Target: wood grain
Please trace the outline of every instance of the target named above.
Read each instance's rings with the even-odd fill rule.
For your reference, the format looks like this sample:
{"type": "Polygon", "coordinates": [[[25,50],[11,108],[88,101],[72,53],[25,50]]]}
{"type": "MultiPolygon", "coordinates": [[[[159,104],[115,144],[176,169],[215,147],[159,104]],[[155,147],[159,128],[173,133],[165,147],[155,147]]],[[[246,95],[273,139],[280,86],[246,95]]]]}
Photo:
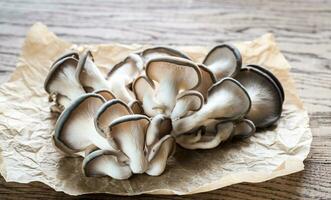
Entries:
{"type": "MultiPolygon", "coordinates": [[[[309,112],[310,122],[314,136],[310,156],[305,162],[306,167],[304,171],[284,177],[277,178],[263,183],[254,184],[246,183],[231,186],[211,192],[187,196],[158,196],[159,199],[331,199],[331,23],[331,1],[324,1],[320,0],[310,1],[289,0],[283,1],[260,1],[256,0],[248,1],[243,0],[237,1],[203,1],[193,0],[177,1],[173,0],[155,1],[142,0],[138,1],[91,1],[55,1],[47,0],[43,1],[27,0],[1,0],[0,5],[0,83],[4,82],[10,73],[14,70],[27,29],[35,22],[40,21],[46,24],[51,30],[64,39],[78,44],[87,43],[109,43],[113,42],[128,43],[139,43],[171,45],[211,45],[223,42],[250,40],[267,32],[274,33],[282,51],[293,67],[291,73],[295,80],[300,96],[309,112]]],[[[23,184],[7,183],[1,178],[0,183],[0,199],[75,199],[82,198],[105,199],[155,199],[155,196],[145,195],[134,197],[123,197],[108,195],[85,195],[77,197],[71,197],[63,193],[55,191],[40,183],[23,184]]]]}

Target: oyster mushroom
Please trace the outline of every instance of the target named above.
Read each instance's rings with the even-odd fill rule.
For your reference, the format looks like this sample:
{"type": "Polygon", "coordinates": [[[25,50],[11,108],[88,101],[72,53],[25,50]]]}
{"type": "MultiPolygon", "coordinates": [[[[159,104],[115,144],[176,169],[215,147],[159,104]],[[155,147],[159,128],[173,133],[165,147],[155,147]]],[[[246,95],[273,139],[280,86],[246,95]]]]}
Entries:
{"type": "Polygon", "coordinates": [[[179,92],[187,90],[195,89],[200,84],[201,78],[201,74],[199,69],[197,65],[190,61],[185,59],[179,58],[172,58],[161,58],[151,59],[146,65],[146,75],[150,82],[154,81],[158,84],[154,92],[155,102],[157,105],[156,109],[160,110],[161,113],[165,113],[169,115],[174,107],[176,102],[176,98],[179,92]]]}
{"type": "Polygon", "coordinates": [[[245,117],[250,120],[254,123],[256,127],[261,128],[267,127],[271,125],[279,119],[281,115],[282,109],[282,105],[283,101],[282,94],[279,88],[272,78],[271,78],[265,73],[254,67],[247,66],[247,67],[242,69],[238,74],[236,78],[246,89],[252,101],[252,106],[249,112],[245,117]]]}
{"type": "Polygon", "coordinates": [[[132,174],[130,167],[123,162],[121,162],[117,153],[107,150],[96,150],[94,151],[93,151],[84,158],[82,166],[83,171],[84,175],[88,177],[92,177],[109,176],[115,179],[123,180],[124,179],[128,179],[132,174]]]}
{"type": "Polygon", "coordinates": [[[208,99],[207,103],[203,105],[201,109],[186,117],[173,121],[173,134],[177,135],[192,131],[197,127],[206,126],[211,123],[217,121],[223,121],[234,120],[239,119],[246,115],[250,109],[251,105],[251,101],[249,95],[241,84],[237,81],[231,78],[225,78],[215,84],[209,89],[208,94],[208,99]]]}
{"type": "Polygon", "coordinates": [[[139,76],[142,72],[143,68],[143,62],[138,54],[130,54],[125,60],[115,65],[112,69],[108,74],[107,77],[107,81],[109,85],[110,89],[115,95],[118,98],[122,100],[126,103],[129,103],[135,100],[134,95],[130,89],[131,89],[133,80],[139,76]]]}
{"type": "Polygon", "coordinates": [[[229,139],[243,139],[248,137],[252,135],[255,131],[255,126],[250,120],[244,119],[239,121],[229,122],[219,122],[215,125],[214,130],[216,131],[210,131],[211,129],[206,129],[206,127],[202,127],[196,131],[192,133],[180,135],[181,136],[176,137],[176,142],[184,148],[189,149],[211,149],[217,147],[220,143],[225,141],[229,139]]]}
{"type": "Polygon", "coordinates": [[[240,70],[242,63],[242,58],[240,53],[238,49],[235,47],[231,45],[227,44],[223,44],[221,45],[216,46],[212,49],[211,49],[204,59],[203,64],[207,66],[214,74],[217,79],[218,80],[219,80],[225,77],[234,77],[240,70]]]}
{"type": "Polygon", "coordinates": [[[94,61],[92,54],[90,50],[85,50],[87,51],[84,51],[79,60],[77,67],[76,74],[76,78],[88,93],[97,90],[104,90],[106,89],[112,91],[110,87],[108,86],[107,82],[98,68],[95,64],[94,61]]]}
{"type": "Polygon", "coordinates": [[[169,47],[165,47],[159,46],[158,47],[154,47],[148,48],[141,52],[140,54],[145,61],[145,63],[152,59],[164,57],[177,57],[189,60],[191,60],[191,58],[190,58],[184,53],[175,49],[169,47]]]}
{"type": "Polygon", "coordinates": [[[136,100],[132,101],[127,105],[130,107],[134,114],[144,114],[144,111],[140,101],[136,100]]]}
{"type": "Polygon", "coordinates": [[[200,70],[201,74],[201,83],[199,85],[195,90],[196,90],[202,94],[205,100],[207,99],[208,91],[208,90],[211,86],[217,82],[216,79],[216,78],[211,70],[210,70],[205,66],[203,64],[199,64],[198,66],[200,70]]]}
{"type": "Polygon", "coordinates": [[[242,139],[246,138],[250,136],[254,133],[255,133],[255,126],[253,122],[247,119],[244,119],[234,123],[234,130],[231,135],[231,137],[237,139],[235,138],[242,139]]]}
{"type": "Polygon", "coordinates": [[[216,128],[217,130],[216,134],[214,133],[206,132],[206,129],[202,128],[199,129],[199,130],[192,134],[184,134],[177,137],[176,138],[176,142],[181,146],[184,148],[189,149],[211,149],[217,147],[221,142],[225,141],[230,137],[232,132],[233,132],[234,126],[232,122],[224,122],[226,123],[221,123],[217,124],[216,128]]]}
{"type": "Polygon", "coordinates": [[[107,102],[102,105],[97,111],[95,117],[94,123],[96,128],[101,135],[108,138],[111,136],[109,126],[113,121],[120,117],[133,114],[132,110],[122,101],[118,99],[114,99],[112,100],[107,102]]]}
{"type": "Polygon", "coordinates": [[[166,116],[162,114],[159,114],[152,118],[147,130],[146,137],[146,144],[147,148],[150,148],[152,146],[163,137],[171,133],[172,129],[171,119],[166,116]]]}
{"type": "Polygon", "coordinates": [[[56,103],[56,106],[58,106],[60,111],[69,106],[70,103],[81,95],[85,93],[84,89],[82,87],[79,82],[75,79],[75,74],[77,66],[78,60],[78,54],[74,52],[69,53],[64,55],[57,59],[53,65],[52,65],[50,70],[45,80],[44,84],[44,88],[46,92],[50,95],[50,99],[56,103]]]}
{"type": "Polygon", "coordinates": [[[53,136],[53,139],[55,146],[64,152],[70,154],[74,154],[83,151],[91,145],[94,145],[101,149],[110,150],[114,150],[114,149],[105,138],[100,135],[95,128],[94,123],[94,117],[96,112],[99,108],[105,101],[103,97],[99,95],[90,93],[83,95],[77,99],[67,108],[62,112],[56,123],[55,128],[55,132],[53,136]]]}
{"type": "Polygon", "coordinates": [[[168,158],[174,153],[175,149],[175,142],[174,138],[170,135],[172,128],[171,119],[164,115],[160,114],[151,119],[151,121],[147,130],[146,136],[146,140],[145,144],[147,149],[148,155],[149,166],[146,173],[153,176],[158,176],[164,171],[168,158]]]}
{"type": "Polygon", "coordinates": [[[181,93],[177,96],[177,101],[174,108],[171,113],[171,119],[176,120],[185,116],[191,111],[197,111],[202,107],[204,103],[204,99],[201,93],[198,92],[193,90],[189,90],[181,93]]]}
{"type": "Polygon", "coordinates": [[[144,76],[140,76],[133,82],[132,87],[133,91],[135,95],[136,99],[142,103],[142,107],[144,111],[147,115],[152,117],[158,115],[159,113],[158,109],[157,111],[157,106],[156,101],[154,95],[155,86],[153,82],[148,79],[144,76]]]}
{"type": "Polygon", "coordinates": [[[252,64],[246,66],[250,67],[255,68],[259,70],[267,75],[275,82],[279,89],[281,93],[282,99],[283,102],[285,98],[284,90],[280,82],[274,74],[269,71],[265,68],[262,67],[258,65],[252,64]]]}
{"type": "Polygon", "coordinates": [[[94,91],[94,93],[98,94],[102,96],[103,96],[106,101],[109,101],[113,99],[117,99],[116,98],[113,93],[112,94],[109,90],[104,89],[100,90],[94,91]]]}
{"type": "Polygon", "coordinates": [[[128,157],[129,161],[129,165],[133,173],[144,173],[148,166],[148,162],[144,151],[145,145],[145,140],[146,132],[149,122],[149,118],[143,115],[134,114],[136,115],[128,115],[117,118],[110,123],[109,127],[111,136],[118,145],[120,150],[128,157]]]}
{"type": "Polygon", "coordinates": [[[149,163],[148,169],[146,171],[147,174],[153,176],[158,176],[162,174],[164,172],[168,158],[175,152],[176,142],[175,144],[175,139],[170,135],[166,135],[155,144],[152,148],[149,153],[148,159],[149,163]]]}

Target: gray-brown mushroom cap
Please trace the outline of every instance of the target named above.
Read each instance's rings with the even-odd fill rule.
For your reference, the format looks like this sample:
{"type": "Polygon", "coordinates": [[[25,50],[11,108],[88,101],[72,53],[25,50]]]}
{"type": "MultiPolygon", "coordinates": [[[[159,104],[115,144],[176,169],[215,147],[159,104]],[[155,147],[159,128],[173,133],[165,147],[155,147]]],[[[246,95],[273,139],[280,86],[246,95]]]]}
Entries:
{"type": "Polygon", "coordinates": [[[101,137],[94,127],[94,115],[97,110],[105,101],[103,97],[99,95],[95,94],[85,94],[80,97],[76,100],[68,107],[62,112],[56,123],[55,128],[55,132],[53,138],[55,146],[61,150],[66,153],[71,154],[77,153],[83,151],[92,144],[102,149],[114,150],[110,145],[105,138],[101,137]]]}
{"type": "Polygon", "coordinates": [[[180,58],[172,58],[169,57],[165,58],[161,58],[151,59],[146,65],[146,76],[151,82],[154,81],[158,83],[158,86],[155,92],[155,97],[156,101],[159,105],[159,109],[164,111],[166,113],[170,113],[173,108],[175,104],[177,95],[180,91],[194,89],[200,84],[201,78],[201,74],[198,66],[194,63],[188,60],[180,58]]]}
{"type": "Polygon", "coordinates": [[[91,92],[97,90],[102,90],[106,89],[110,90],[110,89],[103,75],[100,71],[98,67],[95,65],[93,56],[90,50],[85,50],[80,57],[77,67],[76,73],[75,75],[77,80],[84,88],[87,92],[91,92]]]}
{"type": "Polygon", "coordinates": [[[118,99],[113,99],[103,104],[97,111],[94,120],[94,124],[99,133],[104,137],[110,137],[110,132],[109,125],[115,120],[120,117],[127,115],[132,115],[133,113],[129,106],[122,101],[118,99]]]}
{"type": "Polygon", "coordinates": [[[75,76],[78,61],[77,58],[77,53],[73,52],[64,55],[53,64],[46,78],[44,83],[44,87],[45,91],[51,95],[56,95],[55,99],[58,104],[66,108],[70,103],[73,100],[85,93],[85,92],[81,85],[76,81],[75,76]]]}
{"type": "Polygon", "coordinates": [[[135,96],[136,99],[140,102],[145,114],[151,117],[155,116],[159,114],[157,109],[156,109],[158,106],[156,101],[154,95],[155,86],[153,82],[146,77],[144,76],[140,76],[133,82],[132,86],[133,92],[135,96]]]}
{"type": "Polygon", "coordinates": [[[255,68],[259,70],[267,75],[275,82],[279,89],[281,93],[282,99],[283,103],[284,102],[285,96],[284,90],[282,85],[281,83],[275,75],[271,72],[265,68],[261,66],[254,64],[250,64],[246,66],[250,67],[255,68]]]}
{"type": "Polygon", "coordinates": [[[215,76],[212,71],[202,64],[199,64],[198,66],[200,70],[201,74],[201,81],[199,85],[195,90],[199,91],[203,96],[205,101],[207,101],[208,91],[208,90],[211,86],[217,82],[217,80],[215,76]]]}
{"type": "Polygon", "coordinates": [[[133,173],[143,173],[147,170],[148,164],[147,159],[145,153],[145,139],[148,125],[150,121],[149,118],[144,115],[133,114],[135,115],[127,115],[119,117],[111,122],[109,126],[111,136],[118,145],[120,150],[129,158],[129,164],[131,169],[133,173]]]}
{"type": "Polygon", "coordinates": [[[214,74],[217,79],[218,80],[219,80],[225,77],[234,77],[240,70],[242,63],[242,58],[240,53],[238,49],[235,47],[231,45],[227,44],[223,44],[221,45],[215,46],[215,47],[211,49],[204,59],[203,64],[207,66],[214,74]]]}
{"type": "Polygon", "coordinates": [[[254,123],[256,127],[261,128],[267,127],[271,125],[277,121],[281,116],[283,100],[282,99],[282,95],[276,83],[268,75],[261,71],[255,68],[247,66],[247,67],[242,69],[236,78],[246,89],[252,101],[252,105],[250,110],[246,117],[254,123]]]}
{"type": "Polygon", "coordinates": [[[154,47],[148,48],[144,50],[139,54],[144,58],[145,62],[147,62],[151,59],[153,59],[163,57],[179,57],[184,59],[191,60],[191,58],[184,53],[175,49],[169,47],[157,46],[158,47],[154,47]]]}
{"type": "Polygon", "coordinates": [[[132,174],[132,173],[128,165],[120,161],[119,156],[114,152],[106,150],[95,150],[85,157],[83,161],[82,168],[84,175],[88,177],[92,177],[109,176],[113,178],[121,180],[126,179],[128,179],[132,174]]]}
{"type": "Polygon", "coordinates": [[[116,97],[120,99],[126,103],[129,103],[135,100],[134,95],[131,90],[132,84],[132,83],[137,77],[143,73],[143,62],[138,54],[130,54],[129,56],[119,63],[114,66],[110,71],[107,76],[107,81],[109,86],[116,97]]]}
{"type": "Polygon", "coordinates": [[[205,126],[215,121],[225,121],[241,119],[247,114],[250,109],[251,105],[251,101],[249,96],[247,92],[243,86],[237,81],[232,78],[225,78],[215,84],[209,89],[208,94],[208,100],[206,104],[198,111],[186,117],[173,121],[174,133],[176,135],[183,134],[186,132],[191,131],[201,126],[205,126]]]}
{"type": "Polygon", "coordinates": [[[232,138],[235,139],[244,139],[254,134],[256,129],[254,123],[251,121],[247,119],[243,119],[239,121],[234,123],[234,129],[231,135],[232,138]]]}

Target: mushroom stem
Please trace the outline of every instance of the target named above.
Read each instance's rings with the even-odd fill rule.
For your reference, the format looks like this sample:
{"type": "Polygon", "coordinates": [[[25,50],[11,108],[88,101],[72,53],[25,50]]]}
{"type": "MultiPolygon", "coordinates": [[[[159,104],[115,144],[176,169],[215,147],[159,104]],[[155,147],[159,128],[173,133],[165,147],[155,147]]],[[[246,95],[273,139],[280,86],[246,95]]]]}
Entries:
{"type": "Polygon", "coordinates": [[[156,99],[159,104],[159,106],[158,108],[162,110],[165,114],[170,114],[176,102],[176,97],[178,93],[177,83],[172,79],[170,78],[168,79],[164,79],[160,82],[159,87],[156,92],[156,99]]]}
{"type": "Polygon", "coordinates": [[[107,139],[103,137],[98,133],[96,129],[93,129],[93,131],[89,136],[90,141],[96,146],[101,149],[108,150],[115,150],[110,144],[107,140],[107,139]]]}

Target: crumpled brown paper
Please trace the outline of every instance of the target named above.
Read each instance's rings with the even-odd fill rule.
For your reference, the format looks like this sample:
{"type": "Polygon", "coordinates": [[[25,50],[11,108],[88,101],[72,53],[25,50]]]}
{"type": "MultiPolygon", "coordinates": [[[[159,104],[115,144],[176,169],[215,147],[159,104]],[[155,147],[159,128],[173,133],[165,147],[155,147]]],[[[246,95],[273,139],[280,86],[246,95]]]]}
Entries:
{"type": "MultiPolygon", "coordinates": [[[[258,132],[252,137],[240,142],[226,143],[215,149],[190,151],[179,148],[168,164],[166,171],[160,177],[153,177],[145,175],[135,175],[129,180],[119,181],[108,178],[87,178],[82,175],[81,168],[81,158],[65,158],[52,147],[51,136],[53,131],[55,120],[49,111],[49,104],[47,95],[43,89],[43,83],[50,65],[55,58],[70,48],[82,48],[63,41],[47,30],[44,25],[37,23],[28,32],[17,68],[8,82],[2,85],[0,90],[0,172],[7,181],[26,183],[33,181],[40,181],[59,191],[74,195],[90,193],[108,193],[124,195],[132,195],[144,193],[165,194],[189,194],[207,191],[242,182],[259,182],[303,170],[303,161],[309,152],[312,136],[308,123],[308,116],[295,90],[293,81],[288,72],[290,67],[280,52],[271,34],[267,34],[253,41],[235,44],[243,55],[244,63],[255,63],[263,65],[273,71],[283,84],[285,89],[286,97],[283,114],[277,125],[262,132],[258,132]]],[[[143,48],[139,45],[106,44],[89,46],[92,50],[96,63],[105,72],[131,52],[143,48]]],[[[201,47],[178,47],[197,61],[201,61],[209,48],[201,47]]]]}

